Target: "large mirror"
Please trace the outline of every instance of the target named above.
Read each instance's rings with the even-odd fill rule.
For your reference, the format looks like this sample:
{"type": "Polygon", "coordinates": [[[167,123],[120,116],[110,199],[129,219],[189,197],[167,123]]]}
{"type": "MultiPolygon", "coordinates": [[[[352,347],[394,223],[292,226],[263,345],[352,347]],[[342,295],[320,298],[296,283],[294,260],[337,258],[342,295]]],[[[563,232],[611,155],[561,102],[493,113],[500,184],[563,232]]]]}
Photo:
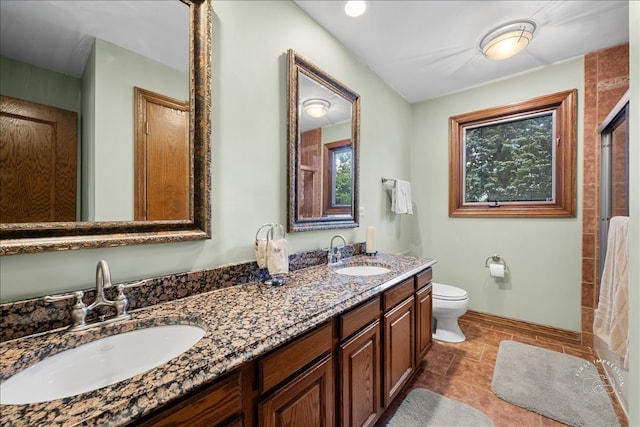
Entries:
{"type": "Polygon", "coordinates": [[[358,158],[360,99],[359,95],[294,51],[288,50],[288,147],[289,151],[288,190],[288,232],[358,227],[358,158]]]}
{"type": "Polygon", "coordinates": [[[0,144],[0,255],[205,239],[210,238],[210,126],[211,0],[105,1],[67,1],[27,2],[19,0],[4,0],[0,3],[1,33],[0,50],[2,110],[2,140],[0,144]]]}

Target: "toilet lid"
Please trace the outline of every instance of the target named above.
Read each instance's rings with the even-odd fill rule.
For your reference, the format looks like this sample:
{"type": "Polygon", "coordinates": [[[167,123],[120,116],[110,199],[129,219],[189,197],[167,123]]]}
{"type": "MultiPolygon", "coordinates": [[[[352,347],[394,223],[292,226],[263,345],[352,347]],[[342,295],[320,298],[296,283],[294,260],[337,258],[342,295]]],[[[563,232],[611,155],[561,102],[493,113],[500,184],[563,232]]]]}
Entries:
{"type": "Polygon", "coordinates": [[[433,282],[432,285],[433,297],[442,300],[456,301],[463,300],[468,298],[467,292],[463,289],[457,287],[439,283],[433,282]]]}

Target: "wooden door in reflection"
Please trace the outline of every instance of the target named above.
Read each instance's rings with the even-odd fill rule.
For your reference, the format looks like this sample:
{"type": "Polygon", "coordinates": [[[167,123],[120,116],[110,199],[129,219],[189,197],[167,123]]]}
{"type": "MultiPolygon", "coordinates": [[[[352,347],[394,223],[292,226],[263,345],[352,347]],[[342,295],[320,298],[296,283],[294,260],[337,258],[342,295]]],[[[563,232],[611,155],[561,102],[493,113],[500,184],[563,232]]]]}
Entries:
{"type": "Polygon", "coordinates": [[[189,124],[189,106],[187,101],[181,101],[135,87],[136,111],[135,132],[136,136],[135,147],[135,220],[187,220],[191,218],[190,205],[191,172],[190,161],[189,124]]]}
{"type": "Polygon", "coordinates": [[[45,105],[5,96],[0,96],[0,223],[59,222],[76,220],[77,166],[77,113],[45,105]]]}

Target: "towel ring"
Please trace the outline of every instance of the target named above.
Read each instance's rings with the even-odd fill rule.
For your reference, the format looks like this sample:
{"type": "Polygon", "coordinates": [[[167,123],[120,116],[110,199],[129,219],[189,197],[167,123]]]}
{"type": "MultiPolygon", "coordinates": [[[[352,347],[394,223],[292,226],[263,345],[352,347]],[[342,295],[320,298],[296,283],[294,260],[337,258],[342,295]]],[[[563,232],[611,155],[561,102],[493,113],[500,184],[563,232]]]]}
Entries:
{"type": "Polygon", "coordinates": [[[494,254],[490,256],[485,260],[485,267],[489,268],[489,261],[492,260],[494,264],[495,263],[501,264],[505,266],[506,268],[506,261],[497,254],[494,254]]]}
{"type": "Polygon", "coordinates": [[[274,238],[274,228],[279,228],[281,232],[283,238],[285,237],[285,233],[284,228],[281,224],[277,223],[266,223],[259,227],[258,231],[257,229],[255,240],[259,240],[259,235],[261,231],[265,228],[269,228],[266,233],[266,239],[267,241],[271,239],[272,241],[274,238]]]}

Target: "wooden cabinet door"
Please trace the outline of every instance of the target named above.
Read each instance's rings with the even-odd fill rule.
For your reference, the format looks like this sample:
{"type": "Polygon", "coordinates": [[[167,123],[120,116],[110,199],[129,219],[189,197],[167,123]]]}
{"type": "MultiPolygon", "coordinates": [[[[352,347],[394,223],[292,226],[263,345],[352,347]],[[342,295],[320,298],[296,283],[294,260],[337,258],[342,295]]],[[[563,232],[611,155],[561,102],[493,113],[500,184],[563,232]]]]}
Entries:
{"type": "Polygon", "coordinates": [[[415,366],[414,341],[415,337],[414,328],[414,297],[413,295],[384,315],[384,406],[387,407],[394,399],[410,376],[415,366]]]}
{"type": "Polygon", "coordinates": [[[6,96],[0,96],[0,223],[52,222],[76,221],[77,169],[77,113],[6,96]]]}
{"type": "Polygon", "coordinates": [[[330,355],[319,362],[279,389],[271,396],[259,404],[259,425],[265,427],[295,427],[299,426],[312,427],[331,427],[335,425],[335,411],[334,376],[333,361],[330,355]]]}
{"type": "Polygon", "coordinates": [[[428,286],[423,288],[416,293],[416,363],[419,364],[426,354],[431,346],[432,340],[432,286],[428,286]]]}
{"type": "Polygon", "coordinates": [[[373,425],[381,411],[380,398],[380,377],[381,373],[380,350],[381,343],[380,336],[380,322],[377,320],[355,336],[340,346],[339,356],[340,364],[340,387],[341,391],[340,402],[342,425],[352,427],[373,425]]]}

